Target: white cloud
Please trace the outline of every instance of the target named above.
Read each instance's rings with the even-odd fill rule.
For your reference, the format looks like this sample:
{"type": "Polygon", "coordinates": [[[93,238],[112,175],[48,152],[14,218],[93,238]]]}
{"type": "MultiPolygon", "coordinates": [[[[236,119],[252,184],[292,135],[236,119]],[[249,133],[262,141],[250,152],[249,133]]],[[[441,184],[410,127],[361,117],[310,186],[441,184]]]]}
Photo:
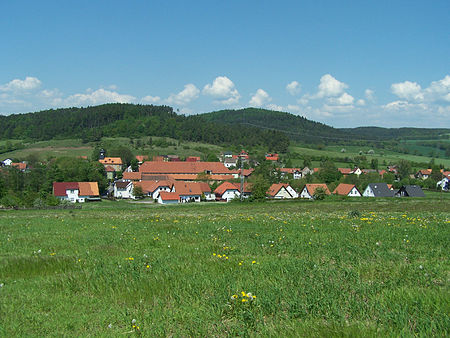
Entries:
{"type": "Polygon", "coordinates": [[[321,77],[319,86],[318,87],[319,90],[315,96],[315,98],[331,97],[335,97],[341,95],[347,87],[349,86],[344,83],[339,81],[329,74],[326,74],[321,77]]]}
{"type": "Polygon", "coordinates": [[[171,94],[166,100],[169,104],[186,105],[195,99],[198,98],[200,91],[194,84],[187,84],[183,87],[185,88],[180,92],[176,94],[171,94]]]}
{"type": "Polygon", "coordinates": [[[368,101],[371,102],[375,101],[374,91],[370,89],[366,89],[365,92],[365,96],[368,101]]]}
{"type": "Polygon", "coordinates": [[[309,103],[309,99],[308,95],[304,95],[303,97],[297,100],[297,104],[298,103],[302,105],[307,105],[309,103]]]}
{"type": "Polygon", "coordinates": [[[152,96],[148,95],[148,96],[143,97],[141,101],[144,103],[148,103],[152,104],[157,103],[162,99],[158,96],[152,96]]]}
{"type": "Polygon", "coordinates": [[[399,83],[395,83],[391,85],[391,91],[397,96],[402,99],[422,101],[424,98],[422,91],[421,86],[415,82],[406,81],[399,83]]]}
{"type": "Polygon", "coordinates": [[[215,78],[213,82],[214,83],[205,85],[203,89],[203,94],[211,96],[217,98],[215,102],[227,105],[236,104],[239,100],[241,96],[235,87],[234,83],[230,79],[225,76],[220,76],[215,78]]]}
{"type": "Polygon", "coordinates": [[[285,110],[283,106],[274,104],[269,104],[265,107],[268,109],[276,111],[283,111],[285,110]]]}
{"type": "Polygon", "coordinates": [[[360,99],[358,100],[357,100],[356,104],[359,106],[364,106],[366,103],[364,99],[360,99]]]}
{"type": "Polygon", "coordinates": [[[293,96],[298,95],[301,91],[301,87],[300,83],[296,81],[293,81],[286,85],[286,89],[290,95],[291,94],[293,96]]]}
{"type": "Polygon", "coordinates": [[[300,113],[301,111],[301,107],[297,105],[293,105],[289,104],[287,107],[287,109],[289,112],[293,112],[300,113]]]}
{"type": "Polygon", "coordinates": [[[442,100],[450,102],[450,75],[446,75],[442,80],[432,82],[429,87],[424,90],[425,97],[429,100],[432,101],[437,101],[442,100]]]}
{"type": "Polygon", "coordinates": [[[262,89],[258,89],[254,95],[251,98],[249,102],[250,105],[253,106],[257,107],[261,107],[265,104],[271,101],[272,99],[267,92],[266,92],[262,89]]]}
{"type": "Polygon", "coordinates": [[[337,105],[349,105],[353,104],[354,100],[354,98],[350,95],[349,94],[344,92],[340,97],[336,98],[330,98],[328,99],[329,103],[337,105]]]}
{"type": "Polygon", "coordinates": [[[394,101],[382,106],[385,110],[392,112],[397,111],[401,111],[411,113],[419,111],[424,112],[429,110],[429,106],[423,103],[411,103],[407,101],[403,100],[396,100],[398,101],[394,101]]]}
{"type": "Polygon", "coordinates": [[[130,95],[120,94],[116,92],[103,89],[99,89],[95,91],[89,91],[85,94],[75,94],[68,97],[64,100],[66,105],[72,105],[76,106],[81,105],[94,105],[108,103],[127,103],[131,102],[136,101],[135,97],[130,95]]]}
{"type": "Polygon", "coordinates": [[[0,90],[5,91],[26,91],[36,89],[40,87],[41,86],[41,82],[38,78],[34,77],[27,77],[23,80],[17,79],[15,79],[4,85],[0,86],[0,90]]]}

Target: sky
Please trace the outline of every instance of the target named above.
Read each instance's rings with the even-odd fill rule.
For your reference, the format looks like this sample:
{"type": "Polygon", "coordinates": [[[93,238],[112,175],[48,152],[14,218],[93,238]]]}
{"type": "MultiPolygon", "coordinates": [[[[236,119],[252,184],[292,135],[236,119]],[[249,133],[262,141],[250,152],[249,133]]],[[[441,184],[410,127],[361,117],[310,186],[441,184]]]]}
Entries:
{"type": "Polygon", "coordinates": [[[62,107],[83,107],[112,102],[169,105],[181,113],[188,115],[226,109],[257,107],[288,112],[336,127],[377,126],[450,128],[450,1],[381,0],[375,1],[267,1],[263,0],[129,1],[69,1],[15,1],[0,1],[0,114],[22,113],[62,107]]]}

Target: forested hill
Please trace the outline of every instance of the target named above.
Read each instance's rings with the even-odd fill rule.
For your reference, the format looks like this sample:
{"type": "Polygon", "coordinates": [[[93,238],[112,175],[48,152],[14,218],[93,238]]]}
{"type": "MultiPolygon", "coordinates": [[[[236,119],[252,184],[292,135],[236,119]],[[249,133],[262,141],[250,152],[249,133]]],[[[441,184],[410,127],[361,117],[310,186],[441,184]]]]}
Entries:
{"type": "Polygon", "coordinates": [[[309,120],[303,117],[288,113],[254,108],[248,108],[237,110],[223,110],[199,115],[206,119],[215,122],[220,121],[231,124],[239,124],[247,126],[257,127],[268,130],[284,131],[290,139],[313,143],[320,142],[326,143],[335,142],[354,142],[355,140],[368,141],[389,141],[399,139],[436,139],[443,135],[450,134],[450,129],[405,128],[392,128],[370,127],[348,128],[334,128],[327,125],[309,120]]]}
{"type": "Polygon", "coordinates": [[[97,141],[103,136],[120,137],[164,136],[180,140],[195,141],[223,145],[250,146],[261,145],[269,150],[282,152],[286,150],[289,144],[289,139],[284,133],[252,127],[243,130],[237,125],[230,126],[224,123],[213,121],[208,121],[200,116],[185,116],[176,114],[171,107],[163,106],[124,104],[105,104],[101,105],[83,108],[71,108],[41,111],[34,113],[0,116],[0,139],[47,140],[55,138],[81,138],[86,141],[97,141]]]}
{"type": "Polygon", "coordinates": [[[210,121],[215,122],[221,121],[230,124],[240,124],[249,127],[257,127],[262,129],[282,131],[286,133],[290,139],[313,143],[325,140],[330,140],[351,139],[348,134],[337,129],[324,124],[312,121],[300,116],[295,115],[288,113],[262,109],[254,108],[248,108],[237,110],[223,110],[199,115],[210,121]]]}

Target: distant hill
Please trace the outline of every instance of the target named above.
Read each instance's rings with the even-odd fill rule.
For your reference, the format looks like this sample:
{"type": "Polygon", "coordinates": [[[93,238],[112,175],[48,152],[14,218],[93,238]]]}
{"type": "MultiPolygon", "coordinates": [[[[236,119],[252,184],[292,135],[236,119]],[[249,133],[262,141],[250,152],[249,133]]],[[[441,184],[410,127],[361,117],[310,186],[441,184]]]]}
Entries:
{"type": "Polygon", "coordinates": [[[284,112],[253,108],[248,108],[237,110],[223,110],[199,115],[208,120],[214,122],[222,122],[232,124],[237,124],[285,132],[291,140],[299,140],[308,143],[312,143],[321,142],[328,143],[336,141],[342,142],[359,140],[364,141],[389,141],[399,139],[436,139],[446,134],[450,135],[450,129],[404,128],[359,127],[357,128],[334,128],[327,125],[309,120],[303,117],[284,112]]]}
{"type": "Polygon", "coordinates": [[[251,146],[260,145],[271,151],[285,152],[289,144],[289,138],[282,132],[267,130],[255,127],[249,127],[244,130],[235,125],[230,128],[228,124],[217,121],[210,121],[200,116],[186,116],[176,114],[171,107],[167,106],[124,104],[105,104],[103,105],[81,108],[52,109],[33,113],[0,116],[0,139],[49,140],[56,138],[82,138],[85,142],[92,141],[98,141],[102,136],[119,137],[161,136],[182,140],[222,145],[251,146]]]}

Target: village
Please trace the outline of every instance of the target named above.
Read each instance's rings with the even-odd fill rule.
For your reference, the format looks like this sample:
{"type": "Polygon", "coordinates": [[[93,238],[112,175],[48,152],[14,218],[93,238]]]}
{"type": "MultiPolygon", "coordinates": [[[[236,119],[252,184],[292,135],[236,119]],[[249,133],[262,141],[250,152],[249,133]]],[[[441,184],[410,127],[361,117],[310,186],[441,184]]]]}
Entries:
{"type": "MultiPolygon", "coordinates": [[[[219,162],[203,162],[199,156],[189,156],[183,159],[176,155],[155,156],[150,162],[147,156],[135,156],[138,164],[137,170],[125,165],[120,157],[107,157],[103,148],[99,154],[98,162],[104,166],[105,175],[110,183],[105,192],[101,193],[97,182],[54,182],[52,191],[54,196],[62,201],[77,203],[99,201],[103,198],[134,201],[141,200],[163,204],[169,204],[207,202],[229,202],[235,200],[247,200],[252,198],[253,183],[249,182],[252,174],[260,163],[251,160],[249,154],[244,150],[237,154],[230,152],[223,152],[218,156],[219,162]],[[255,168],[249,167],[251,163],[255,168]]],[[[271,176],[278,177],[277,182],[271,184],[265,193],[266,199],[321,199],[329,195],[356,197],[426,197],[420,185],[403,185],[395,189],[393,185],[383,182],[383,176],[387,173],[397,175],[397,169],[394,164],[382,170],[354,168],[335,168],[342,177],[346,177],[377,174],[379,179],[369,183],[362,191],[354,184],[340,182],[331,190],[327,183],[317,182],[321,168],[291,168],[283,167],[278,154],[268,153],[265,156],[271,176]],[[301,186],[288,183],[302,180],[309,182],[301,186]]],[[[447,192],[450,178],[450,171],[440,170],[442,180],[438,182],[438,188],[447,192]]],[[[410,177],[419,180],[427,180],[432,173],[432,169],[420,169],[410,177]]],[[[7,159],[2,164],[6,167],[14,167],[22,171],[28,170],[26,162],[15,163],[7,159]]]]}

